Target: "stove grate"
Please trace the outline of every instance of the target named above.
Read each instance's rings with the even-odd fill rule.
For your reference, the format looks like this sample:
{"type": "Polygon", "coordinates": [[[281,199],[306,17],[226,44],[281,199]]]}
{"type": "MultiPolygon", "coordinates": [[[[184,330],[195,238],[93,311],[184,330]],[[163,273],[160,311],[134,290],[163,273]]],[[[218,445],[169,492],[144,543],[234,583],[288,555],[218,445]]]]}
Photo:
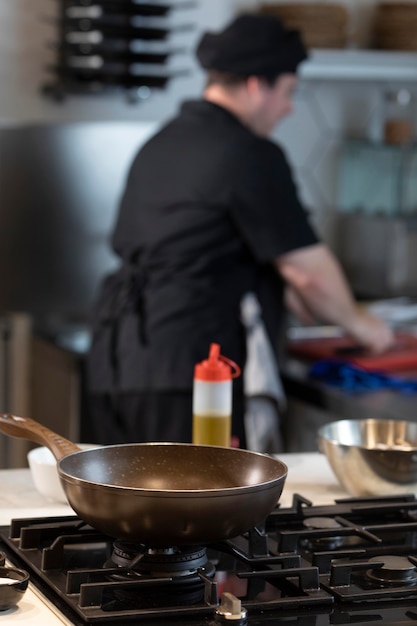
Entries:
{"type": "Polygon", "coordinates": [[[354,620],[371,621],[387,614],[396,624],[393,614],[408,616],[417,599],[417,502],[414,496],[339,500],[327,506],[316,506],[296,493],[291,507],[275,509],[262,525],[241,536],[182,554],[182,547],[172,547],[152,561],[153,550],[139,544],[126,552],[123,542],[117,554],[121,561],[114,562],[115,540],[97,532],[76,517],[18,519],[0,530],[0,549],[4,547],[11,560],[30,572],[33,580],[45,594],[71,615],[73,624],[157,624],[192,624],[198,626],[216,623],[219,604],[226,591],[240,601],[248,614],[248,626],[264,623],[309,624],[362,623],[354,620]],[[180,554],[180,563],[169,567],[171,553],[180,554]],[[140,559],[147,567],[135,569],[140,559]]]}

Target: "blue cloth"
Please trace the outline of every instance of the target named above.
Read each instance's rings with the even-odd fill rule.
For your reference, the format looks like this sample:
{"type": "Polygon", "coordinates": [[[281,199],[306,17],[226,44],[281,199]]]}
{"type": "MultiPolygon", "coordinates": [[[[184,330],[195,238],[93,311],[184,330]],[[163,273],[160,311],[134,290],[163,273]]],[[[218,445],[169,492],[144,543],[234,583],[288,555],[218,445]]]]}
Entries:
{"type": "Polygon", "coordinates": [[[309,374],[311,378],[319,379],[330,385],[346,390],[354,392],[364,392],[375,391],[385,389],[393,390],[404,393],[417,393],[417,380],[411,380],[385,374],[379,371],[369,371],[355,365],[349,364],[345,362],[334,360],[321,360],[313,364],[310,369],[309,374]]]}

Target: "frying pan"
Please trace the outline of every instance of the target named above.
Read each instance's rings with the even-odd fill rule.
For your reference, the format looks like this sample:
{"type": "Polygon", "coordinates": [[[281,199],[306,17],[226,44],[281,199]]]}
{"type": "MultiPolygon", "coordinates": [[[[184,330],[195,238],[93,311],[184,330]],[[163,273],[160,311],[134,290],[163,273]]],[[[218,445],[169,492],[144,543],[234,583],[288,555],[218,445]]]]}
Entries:
{"type": "Polygon", "coordinates": [[[234,448],[176,443],[146,443],[113,445],[85,450],[31,419],[5,414],[0,416],[0,432],[34,441],[49,448],[57,460],[60,479],[69,503],[81,519],[99,531],[116,538],[142,543],[155,548],[192,544],[199,545],[222,540],[242,534],[265,519],[276,504],[281,494],[287,474],[287,466],[269,455],[234,448]]]}

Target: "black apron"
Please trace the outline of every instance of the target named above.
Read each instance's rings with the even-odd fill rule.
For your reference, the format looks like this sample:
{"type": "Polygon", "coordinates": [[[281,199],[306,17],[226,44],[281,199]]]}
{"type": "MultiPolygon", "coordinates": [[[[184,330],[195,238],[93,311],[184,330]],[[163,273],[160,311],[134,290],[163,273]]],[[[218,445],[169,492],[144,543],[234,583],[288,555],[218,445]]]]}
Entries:
{"type": "Polygon", "coordinates": [[[120,391],[119,343],[121,327],[128,322],[132,329],[132,342],[138,342],[146,347],[145,314],[143,303],[143,290],[145,283],[145,273],[134,266],[123,264],[117,271],[106,276],[101,284],[97,298],[93,308],[92,331],[92,342],[87,361],[88,388],[93,393],[106,393],[115,394],[120,391]]]}

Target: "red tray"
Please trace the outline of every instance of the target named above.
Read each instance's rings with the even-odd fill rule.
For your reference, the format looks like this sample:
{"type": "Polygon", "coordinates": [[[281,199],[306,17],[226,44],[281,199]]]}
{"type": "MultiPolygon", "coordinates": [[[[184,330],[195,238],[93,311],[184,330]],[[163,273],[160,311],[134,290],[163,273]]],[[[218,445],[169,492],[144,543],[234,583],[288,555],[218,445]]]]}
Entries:
{"type": "Polygon", "coordinates": [[[311,360],[334,359],[342,360],[364,368],[368,370],[392,371],[417,369],[417,336],[404,333],[396,333],[396,342],[392,348],[382,354],[376,355],[358,346],[353,340],[344,337],[334,338],[291,340],[287,342],[287,350],[291,354],[311,360]]]}

